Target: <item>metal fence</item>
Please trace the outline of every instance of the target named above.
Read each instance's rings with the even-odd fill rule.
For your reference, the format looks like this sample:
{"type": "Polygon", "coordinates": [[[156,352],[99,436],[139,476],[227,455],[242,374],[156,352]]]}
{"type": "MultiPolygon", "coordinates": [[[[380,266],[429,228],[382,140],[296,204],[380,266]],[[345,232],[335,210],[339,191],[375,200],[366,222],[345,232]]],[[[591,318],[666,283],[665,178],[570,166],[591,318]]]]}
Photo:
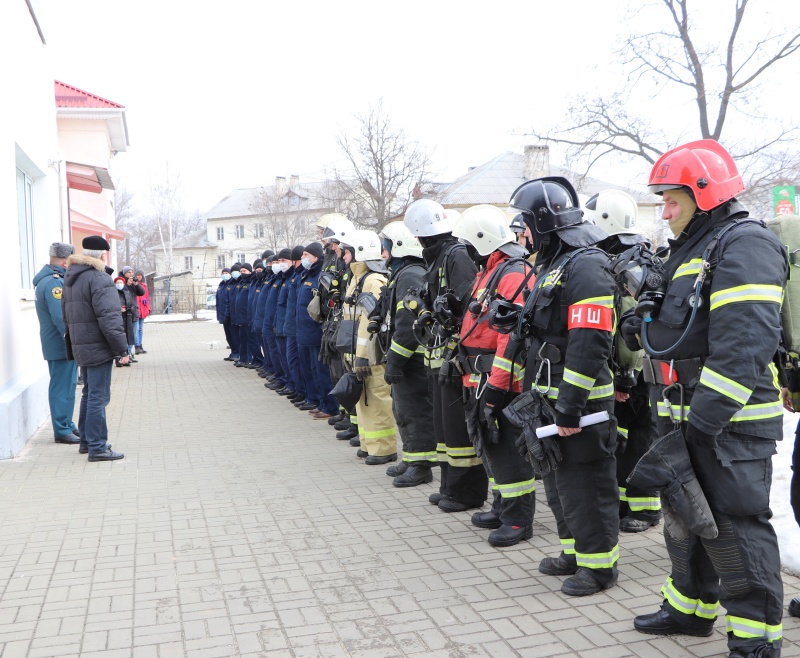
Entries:
{"type": "Polygon", "coordinates": [[[181,281],[174,280],[156,281],[154,287],[150,289],[151,312],[155,314],[172,314],[177,313],[184,314],[188,313],[195,317],[198,311],[215,309],[215,289],[206,286],[205,282],[181,281]]]}

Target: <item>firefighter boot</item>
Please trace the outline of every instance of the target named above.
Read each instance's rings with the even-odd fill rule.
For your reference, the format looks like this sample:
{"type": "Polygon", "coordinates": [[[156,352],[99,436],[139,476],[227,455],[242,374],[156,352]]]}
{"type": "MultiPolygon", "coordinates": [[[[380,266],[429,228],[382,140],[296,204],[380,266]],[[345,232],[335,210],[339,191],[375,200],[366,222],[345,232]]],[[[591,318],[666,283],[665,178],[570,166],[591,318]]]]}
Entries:
{"type": "Polygon", "coordinates": [[[634,622],[634,628],[641,633],[656,635],[669,635],[680,634],[701,637],[708,637],[712,635],[713,631],[714,620],[702,620],[684,615],[688,619],[683,623],[677,621],[663,606],[657,612],[635,617],[634,622]]]}
{"type": "Polygon", "coordinates": [[[500,527],[489,534],[487,541],[491,546],[500,547],[506,547],[516,545],[521,541],[531,539],[533,535],[532,526],[519,526],[501,525],[500,527]]]}
{"type": "Polygon", "coordinates": [[[411,465],[405,471],[393,479],[393,486],[401,488],[407,487],[411,487],[432,482],[433,478],[431,467],[427,466],[411,465]]]}
{"type": "Polygon", "coordinates": [[[795,597],[797,598],[792,599],[788,607],[788,611],[790,616],[796,617],[800,617],[800,597],[795,597]]]}
{"type": "Polygon", "coordinates": [[[396,477],[405,473],[409,466],[408,462],[401,461],[396,464],[389,466],[386,471],[386,475],[390,477],[396,477]]]}
{"type": "Polygon", "coordinates": [[[485,512],[477,512],[472,515],[471,522],[473,526],[481,528],[492,529],[499,529],[503,524],[494,509],[485,512]]]}
{"type": "Polygon", "coordinates": [[[743,649],[738,649],[731,651],[728,658],[780,658],[780,649],[773,647],[770,645],[762,645],[753,650],[743,649]]]}
{"type": "Polygon", "coordinates": [[[612,574],[610,578],[606,578],[605,582],[601,582],[593,570],[581,566],[576,573],[562,583],[561,591],[570,596],[588,596],[603,590],[609,589],[617,584],[617,571],[616,567],[612,567],[612,574]]]}
{"type": "Polygon", "coordinates": [[[539,572],[548,575],[570,575],[575,574],[578,570],[575,555],[567,555],[563,552],[556,558],[544,558],[539,565],[539,572]]]}
{"type": "Polygon", "coordinates": [[[657,526],[660,522],[660,516],[654,516],[647,519],[637,518],[628,515],[620,520],[619,526],[620,532],[637,533],[645,531],[651,527],[657,526]]]}

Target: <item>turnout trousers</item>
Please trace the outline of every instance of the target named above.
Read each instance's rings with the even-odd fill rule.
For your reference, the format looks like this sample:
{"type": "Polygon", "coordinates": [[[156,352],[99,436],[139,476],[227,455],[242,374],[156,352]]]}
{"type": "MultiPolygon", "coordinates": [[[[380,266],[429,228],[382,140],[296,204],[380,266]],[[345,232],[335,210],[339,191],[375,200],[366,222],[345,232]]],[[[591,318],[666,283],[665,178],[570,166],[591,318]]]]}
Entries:
{"type": "Polygon", "coordinates": [[[393,415],[390,388],[383,377],[385,367],[381,365],[371,366],[371,375],[363,379],[363,390],[360,400],[356,403],[357,422],[360,436],[361,446],[370,456],[385,456],[397,453],[397,432],[393,415]]]}
{"type": "Polygon", "coordinates": [[[303,370],[306,374],[307,394],[308,401],[316,404],[319,411],[335,416],[339,410],[338,402],[330,393],[333,387],[330,378],[328,365],[318,360],[320,345],[298,345],[297,347],[300,357],[303,370]]]}
{"type": "Polygon", "coordinates": [[[75,404],[77,376],[78,367],[76,361],[65,360],[51,360],[47,361],[50,374],[50,379],[48,393],[50,413],[55,439],[68,435],[78,428],[73,421],[73,415],[75,404]]]}
{"type": "MultiPolygon", "coordinates": [[[[515,443],[521,432],[501,412],[498,417],[499,438],[496,444],[489,441],[484,442],[482,460],[489,477],[493,498],[492,508],[505,526],[532,526],[535,507],[535,481],[533,468],[527,460],[520,456],[515,443]]],[[[470,398],[467,404],[467,414],[473,404],[480,410],[484,403],[475,398],[477,388],[467,388],[470,398]]],[[[512,401],[517,394],[506,394],[506,404],[512,401]]]]}
{"type": "Polygon", "coordinates": [[[666,544],[672,564],[671,574],[662,589],[665,600],[664,608],[679,622],[695,616],[708,621],[716,618],[720,603],[726,610],[726,624],[729,648],[742,650],[745,654],[766,643],[780,648],[782,641],[783,588],[780,572],[780,559],[777,538],[770,521],[769,499],[775,443],[770,441],[745,441],[746,437],[724,430],[717,438],[716,447],[687,444],[693,467],[716,521],[719,533],[716,539],[704,539],[692,534],[682,541],[676,541],[665,531],[666,544]]]}
{"type": "MultiPolygon", "coordinates": [[[[612,420],[582,428],[580,433],[557,439],[564,458],[558,468],[544,478],[547,500],[555,517],[562,551],[570,559],[575,559],[578,566],[590,569],[596,580],[603,585],[613,582],[619,555],[618,537],[619,531],[619,501],[614,453],[616,446],[616,423],[612,415],[612,420]]],[[[611,413],[614,404],[610,401],[587,406],[587,412],[606,410],[611,413]]]]}
{"type": "Polygon", "coordinates": [[[440,493],[461,503],[478,507],[484,504],[488,496],[488,477],[481,461],[477,456],[467,431],[462,386],[447,384],[443,386],[438,383],[439,368],[427,368],[433,403],[434,433],[437,443],[437,453],[441,468],[440,493]]]}
{"type": "Polygon", "coordinates": [[[249,332],[246,325],[234,325],[234,331],[238,331],[239,343],[239,348],[240,362],[245,363],[250,363],[251,357],[249,350],[249,332]]]}
{"type": "Polygon", "coordinates": [[[627,484],[626,480],[640,459],[650,448],[659,434],[650,407],[649,397],[634,389],[626,402],[615,402],[614,413],[618,424],[617,429],[619,440],[627,439],[627,447],[622,455],[617,455],[617,479],[620,498],[619,517],[623,518],[627,516],[644,521],[653,521],[661,518],[661,505],[659,492],[655,490],[643,490],[627,484]]]}
{"type": "Polygon", "coordinates": [[[404,376],[401,382],[391,385],[392,408],[403,451],[403,461],[411,465],[428,466],[435,466],[438,462],[436,443],[434,432],[433,406],[429,390],[429,380],[421,357],[412,356],[406,363],[403,369],[404,376]]]}

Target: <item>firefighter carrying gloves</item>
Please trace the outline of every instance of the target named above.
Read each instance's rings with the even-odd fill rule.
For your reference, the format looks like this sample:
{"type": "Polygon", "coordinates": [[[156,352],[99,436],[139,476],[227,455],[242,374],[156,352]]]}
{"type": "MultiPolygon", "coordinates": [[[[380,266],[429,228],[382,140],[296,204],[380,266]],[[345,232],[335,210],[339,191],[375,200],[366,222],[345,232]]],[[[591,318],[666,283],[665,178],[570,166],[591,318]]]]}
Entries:
{"type": "MultiPolygon", "coordinates": [[[[509,204],[521,212],[538,250],[535,266],[537,282],[527,298],[510,343],[509,354],[517,350],[516,341],[527,343],[527,355],[523,391],[514,407],[536,413],[546,404],[551,405],[558,433],[557,441],[562,457],[557,469],[544,477],[547,500],[555,517],[561,545],[560,556],[541,560],[539,571],[549,575],[567,575],[560,590],[570,596],[586,596],[614,586],[617,580],[619,505],[615,458],[616,426],[613,418],[614,388],[608,363],[611,356],[615,283],[606,267],[608,256],[594,245],[608,236],[600,227],[584,222],[576,191],[568,180],[558,177],[546,177],[525,182],[514,193],[509,204]],[[580,428],[581,417],[604,410],[610,419],[580,428]]],[[[535,422],[549,424],[549,419],[535,418],[535,422]]]]}
{"type": "Polygon", "coordinates": [[[660,308],[647,307],[639,338],[646,351],[644,372],[653,389],[652,396],[661,436],[681,428],[695,474],[719,530],[712,539],[691,532],[684,540],[664,533],[673,569],[662,589],[663,601],[659,611],[635,618],[634,627],[642,633],[710,635],[720,604],[726,609],[726,624],[730,656],[764,658],[781,654],[783,592],[777,539],[770,520],[771,457],[782,434],[783,405],[773,358],[779,346],[781,321],[780,313],[788,267],[786,251],[774,234],[759,223],[747,219],[748,211],[735,197],[745,188],[731,155],[715,140],[700,140],[669,150],[655,163],[650,176],[650,191],[664,197],[663,219],[669,223],[671,256],[663,265],[660,308]]]}

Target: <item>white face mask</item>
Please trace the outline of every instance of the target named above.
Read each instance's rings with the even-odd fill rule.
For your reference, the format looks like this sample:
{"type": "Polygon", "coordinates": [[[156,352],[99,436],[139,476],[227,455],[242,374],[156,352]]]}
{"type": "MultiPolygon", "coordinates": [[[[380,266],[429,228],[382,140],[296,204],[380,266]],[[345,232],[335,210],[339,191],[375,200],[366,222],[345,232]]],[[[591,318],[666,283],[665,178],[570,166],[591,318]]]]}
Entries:
{"type": "Polygon", "coordinates": [[[281,263],[279,267],[281,268],[280,271],[282,272],[286,272],[289,270],[290,266],[290,264],[288,263],[281,263]]]}
{"type": "Polygon", "coordinates": [[[302,258],[301,261],[302,266],[306,269],[310,269],[314,263],[308,258],[302,258]]]}
{"type": "Polygon", "coordinates": [[[271,265],[272,273],[277,274],[281,271],[280,267],[281,268],[280,264],[276,263],[275,263],[271,265]]]}
{"type": "Polygon", "coordinates": [[[124,284],[122,283],[116,283],[115,285],[117,289],[117,290],[122,291],[124,288],[124,284]]]}
{"type": "Polygon", "coordinates": [[[231,279],[231,275],[226,273],[222,275],[222,279],[225,281],[227,281],[231,279]]]}

